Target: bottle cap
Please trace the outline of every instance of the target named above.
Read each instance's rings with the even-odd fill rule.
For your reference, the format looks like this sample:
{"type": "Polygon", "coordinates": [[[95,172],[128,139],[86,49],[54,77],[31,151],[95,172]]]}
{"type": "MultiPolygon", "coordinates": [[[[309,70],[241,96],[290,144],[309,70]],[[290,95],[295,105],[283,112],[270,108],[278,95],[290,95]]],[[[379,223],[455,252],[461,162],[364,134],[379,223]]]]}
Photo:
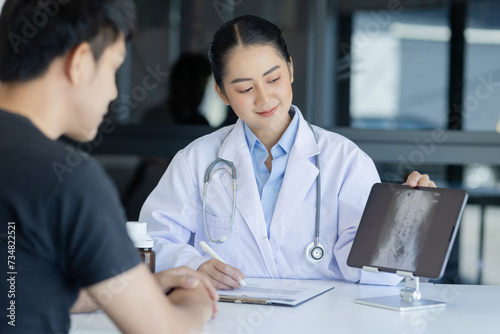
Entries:
{"type": "Polygon", "coordinates": [[[134,246],[137,248],[152,248],[154,244],[153,239],[148,235],[147,230],[147,224],[144,222],[130,221],[126,223],[126,228],[129,236],[133,242],[134,246]]]}

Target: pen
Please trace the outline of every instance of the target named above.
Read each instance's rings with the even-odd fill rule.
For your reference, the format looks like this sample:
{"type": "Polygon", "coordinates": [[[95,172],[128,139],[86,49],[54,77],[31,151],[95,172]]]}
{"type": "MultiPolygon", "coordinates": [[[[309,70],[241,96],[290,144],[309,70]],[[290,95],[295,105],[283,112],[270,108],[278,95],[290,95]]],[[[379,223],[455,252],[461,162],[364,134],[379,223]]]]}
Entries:
{"type": "MultiPolygon", "coordinates": [[[[224,263],[226,263],[208,244],[204,241],[200,241],[200,245],[204,252],[205,252],[210,256],[213,258],[218,260],[224,263]]],[[[246,282],[242,279],[241,278],[238,282],[241,286],[246,287],[246,282]]]]}
{"type": "Polygon", "coordinates": [[[220,295],[219,297],[220,297],[219,301],[226,302],[233,302],[239,304],[247,303],[250,304],[262,304],[266,305],[268,304],[272,304],[272,303],[269,299],[261,298],[249,298],[238,296],[224,296],[220,295]]]}

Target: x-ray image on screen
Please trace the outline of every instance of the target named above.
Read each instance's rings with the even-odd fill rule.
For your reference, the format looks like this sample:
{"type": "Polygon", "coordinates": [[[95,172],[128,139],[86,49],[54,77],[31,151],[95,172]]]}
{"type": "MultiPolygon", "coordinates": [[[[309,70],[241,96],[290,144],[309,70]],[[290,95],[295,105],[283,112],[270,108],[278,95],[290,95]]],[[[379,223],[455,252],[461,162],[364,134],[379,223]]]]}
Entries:
{"type": "Polygon", "coordinates": [[[432,192],[427,192],[411,189],[403,189],[395,192],[392,198],[383,224],[377,242],[372,260],[370,264],[375,267],[383,267],[406,271],[414,272],[417,267],[420,254],[425,242],[426,236],[437,204],[439,199],[439,194],[432,192]]]}

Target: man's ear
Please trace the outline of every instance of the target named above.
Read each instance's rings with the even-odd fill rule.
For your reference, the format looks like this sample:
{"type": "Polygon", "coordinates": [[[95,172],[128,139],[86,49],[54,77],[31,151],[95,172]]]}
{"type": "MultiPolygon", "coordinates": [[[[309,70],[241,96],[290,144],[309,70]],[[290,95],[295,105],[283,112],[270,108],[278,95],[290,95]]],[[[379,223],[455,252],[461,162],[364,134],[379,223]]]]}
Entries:
{"type": "Polygon", "coordinates": [[[219,88],[218,84],[214,81],[214,87],[218,95],[224,103],[224,104],[229,105],[231,105],[230,104],[224,92],[219,88]]]}
{"type": "Polygon", "coordinates": [[[95,62],[92,51],[90,46],[87,42],[83,42],[76,47],[68,53],[66,61],[66,73],[69,80],[72,84],[77,85],[87,82],[92,76],[95,70],[95,62]]]}
{"type": "Polygon", "coordinates": [[[288,67],[290,75],[291,83],[293,83],[294,79],[294,70],[292,57],[290,56],[288,67]]]}

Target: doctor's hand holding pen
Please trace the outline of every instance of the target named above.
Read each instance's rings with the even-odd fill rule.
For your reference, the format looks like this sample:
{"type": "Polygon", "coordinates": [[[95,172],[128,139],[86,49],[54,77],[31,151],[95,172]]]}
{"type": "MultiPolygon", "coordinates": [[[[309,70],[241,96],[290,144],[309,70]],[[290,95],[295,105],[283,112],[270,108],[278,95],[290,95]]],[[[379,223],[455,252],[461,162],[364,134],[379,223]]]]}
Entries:
{"type": "MultiPolygon", "coordinates": [[[[228,239],[233,223],[251,228],[240,230],[240,238],[263,240],[263,246],[254,244],[236,249],[229,245],[218,248],[219,254],[230,263],[234,255],[250,258],[242,269],[250,276],[265,275],[271,277],[278,274],[283,278],[329,278],[333,277],[355,282],[393,285],[400,281],[399,277],[381,278],[365,275],[347,265],[347,247],[351,244],[371,188],[380,178],[373,161],[349,139],[308,123],[298,107],[293,104],[294,66],[281,30],[270,21],[246,14],[227,22],[216,31],[210,44],[209,54],[216,93],[226,105],[230,106],[238,118],[233,126],[218,130],[200,140],[196,140],[176,155],[141,210],[140,219],[148,223],[162,247],[156,261],[166,267],[174,263],[194,265],[204,261],[196,270],[207,274],[216,289],[232,289],[244,286],[238,282],[246,277],[241,271],[214,256],[208,262],[189,242],[192,233],[206,233],[206,237],[196,237],[222,244],[228,239]],[[335,239],[322,237],[329,242],[325,248],[320,242],[320,224],[322,231],[338,234],[335,239]],[[285,252],[291,247],[297,247],[305,256],[297,258],[296,253],[285,252]],[[326,189],[337,196],[323,196],[324,201],[321,206],[321,188],[326,189]],[[207,225],[209,213],[212,227],[217,228],[211,235],[207,225]],[[323,259],[330,261],[335,256],[336,265],[330,267],[323,259]],[[214,200],[207,204],[207,193],[212,193],[214,200]],[[275,262],[275,268],[267,268],[266,261],[275,262]],[[208,191],[208,184],[213,178],[212,189],[208,191]],[[308,148],[307,157],[299,153],[308,148]],[[229,175],[216,174],[225,169],[229,175]],[[321,173],[321,164],[328,168],[321,173]],[[322,208],[324,220],[319,219],[322,208]],[[236,174],[240,183],[236,187],[236,174]],[[289,208],[289,203],[295,203],[293,208],[289,208]],[[250,216],[244,212],[258,213],[250,216]],[[231,220],[226,219],[231,211],[231,220]]],[[[404,184],[413,187],[436,187],[428,175],[412,172],[404,184]]]]}
{"type": "MultiPolygon", "coordinates": [[[[245,276],[241,271],[216,258],[212,258],[201,265],[197,270],[207,274],[215,288],[225,290],[238,288],[242,287],[242,282],[245,276]]],[[[427,174],[421,174],[417,171],[413,171],[408,177],[404,184],[413,187],[421,186],[422,187],[436,187],[436,184],[431,180],[427,174]]],[[[203,244],[201,248],[205,248],[203,244]]],[[[211,254],[212,257],[215,257],[211,254]]]]}
{"type": "Polygon", "coordinates": [[[216,259],[210,259],[202,264],[198,269],[198,271],[206,273],[210,278],[215,288],[225,290],[239,288],[243,286],[239,282],[245,278],[245,275],[239,270],[227,264],[216,259]]]}
{"type": "Polygon", "coordinates": [[[198,270],[207,274],[210,278],[215,288],[225,290],[239,288],[246,285],[244,280],[245,276],[241,271],[229,265],[204,241],[200,241],[200,246],[212,259],[205,262],[198,268],[198,270]]]}

